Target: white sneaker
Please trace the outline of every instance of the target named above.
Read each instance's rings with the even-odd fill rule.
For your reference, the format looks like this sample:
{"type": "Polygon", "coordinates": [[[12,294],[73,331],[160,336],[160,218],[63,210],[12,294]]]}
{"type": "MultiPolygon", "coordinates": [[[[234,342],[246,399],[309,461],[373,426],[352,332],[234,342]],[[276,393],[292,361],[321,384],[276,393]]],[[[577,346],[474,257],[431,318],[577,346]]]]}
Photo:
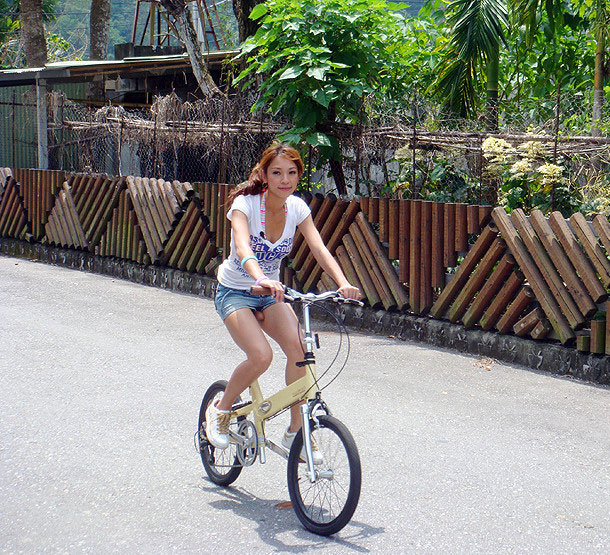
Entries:
{"type": "Polygon", "coordinates": [[[208,441],[216,448],[221,449],[226,449],[229,445],[229,433],[230,411],[224,411],[217,409],[214,403],[210,403],[206,411],[205,417],[206,423],[205,430],[208,441]]]}
{"type": "MultiPolygon", "coordinates": [[[[312,436],[311,440],[312,452],[314,465],[320,465],[324,463],[324,458],[312,436]]],[[[288,427],[282,437],[281,445],[289,451],[290,451],[294,438],[298,432],[290,432],[288,427]]],[[[301,452],[300,457],[303,462],[306,461],[306,457],[305,446],[303,445],[301,452]]]]}

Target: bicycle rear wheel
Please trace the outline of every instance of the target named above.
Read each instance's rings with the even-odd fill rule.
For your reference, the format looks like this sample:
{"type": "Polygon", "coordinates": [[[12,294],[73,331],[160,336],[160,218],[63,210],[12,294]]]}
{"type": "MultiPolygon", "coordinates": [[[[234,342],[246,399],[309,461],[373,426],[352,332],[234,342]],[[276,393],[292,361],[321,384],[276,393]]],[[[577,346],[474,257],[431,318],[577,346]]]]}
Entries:
{"type": "MultiPolygon", "coordinates": [[[[199,414],[197,438],[199,450],[203,465],[206,472],[211,481],[218,485],[225,486],[229,485],[237,479],[243,468],[240,463],[238,458],[236,445],[232,443],[224,450],[216,449],[207,439],[205,431],[205,412],[210,403],[212,403],[221,398],[223,393],[226,388],[227,382],[223,380],[219,380],[210,386],[206,392],[203,398],[199,414]]],[[[239,397],[236,402],[242,401],[239,397]]]]}
{"type": "Polygon", "coordinates": [[[311,422],[311,435],[324,459],[323,463],[315,467],[319,477],[312,483],[307,470],[307,465],[299,462],[303,442],[302,431],[295,436],[290,452],[287,469],[290,498],[297,517],[307,529],[317,534],[327,536],[341,530],[350,520],[358,504],[361,486],[361,466],[357,447],[347,427],[333,416],[319,416],[318,423],[311,422]]]}

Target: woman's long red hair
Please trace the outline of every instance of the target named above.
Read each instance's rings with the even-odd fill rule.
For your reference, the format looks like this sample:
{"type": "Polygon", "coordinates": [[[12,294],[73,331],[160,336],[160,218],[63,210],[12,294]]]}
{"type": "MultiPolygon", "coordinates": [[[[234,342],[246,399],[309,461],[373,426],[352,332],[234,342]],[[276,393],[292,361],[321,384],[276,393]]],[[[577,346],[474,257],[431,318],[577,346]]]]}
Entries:
{"type": "Polygon", "coordinates": [[[254,195],[261,194],[266,188],[266,184],[263,180],[263,174],[266,173],[271,163],[279,156],[286,158],[295,164],[300,178],[303,174],[304,170],[304,166],[299,153],[294,148],[284,144],[275,144],[265,150],[262,155],[260,160],[252,170],[247,182],[242,186],[235,189],[229,194],[228,201],[229,207],[237,196],[244,195],[254,195]]]}

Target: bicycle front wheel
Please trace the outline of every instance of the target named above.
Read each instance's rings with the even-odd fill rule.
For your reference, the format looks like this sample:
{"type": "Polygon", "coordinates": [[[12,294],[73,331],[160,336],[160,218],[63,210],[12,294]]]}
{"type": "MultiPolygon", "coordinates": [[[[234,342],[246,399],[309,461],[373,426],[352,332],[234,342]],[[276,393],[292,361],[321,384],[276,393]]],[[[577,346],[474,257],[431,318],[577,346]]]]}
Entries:
{"type": "Polygon", "coordinates": [[[226,449],[216,449],[207,439],[205,431],[205,413],[208,406],[212,403],[221,399],[227,384],[225,380],[219,380],[210,386],[204,395],[200,409],[197,434],[199,450],[204,468],[211,481],[218,485],[227,486],[234,482],[240,474],[243,468],[240,463],[238,458],[236,446],[232,441],[226,449]]]}
{"type": "Polygon", "coordinates": [[[319,416],[318,423],[311,422],[311,436],[323,458],[323,463],[316,465],[317,479],[312,482],[307,471],[307,465],[302,462],[300,456],[303,443],[302,431],[295,436],[289,455],[287,473],[290,498],[297,517],[307,529],[317,534],[327,536],[341,530],[350,520],[358,504],[361,486],[361,466],[357,447],[351,434],[345,425],[332,416],[319,416]]]}

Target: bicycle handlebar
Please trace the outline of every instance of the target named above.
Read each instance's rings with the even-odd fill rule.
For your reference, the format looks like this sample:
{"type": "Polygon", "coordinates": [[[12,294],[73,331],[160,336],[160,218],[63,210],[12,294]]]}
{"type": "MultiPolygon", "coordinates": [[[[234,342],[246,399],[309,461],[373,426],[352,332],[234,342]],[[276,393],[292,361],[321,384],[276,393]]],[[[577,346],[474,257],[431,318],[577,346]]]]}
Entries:
{"type": "MultiPolygon", "coordinates": [[[[364,303],[355,299],[347,299],[339,291],[328,291],[320,294],[310,293],[302,293],[285,286],[284,289],[284,298],[285,302],[298,302],[315,303],[329,300],[334,302],[341,303],[356,304],[360,306],[364,306],[364,303]]],[[[256,295],[267,295],[271,294],[271,290],[261,286],[252,286],[249,293],[256,295]]]]}

